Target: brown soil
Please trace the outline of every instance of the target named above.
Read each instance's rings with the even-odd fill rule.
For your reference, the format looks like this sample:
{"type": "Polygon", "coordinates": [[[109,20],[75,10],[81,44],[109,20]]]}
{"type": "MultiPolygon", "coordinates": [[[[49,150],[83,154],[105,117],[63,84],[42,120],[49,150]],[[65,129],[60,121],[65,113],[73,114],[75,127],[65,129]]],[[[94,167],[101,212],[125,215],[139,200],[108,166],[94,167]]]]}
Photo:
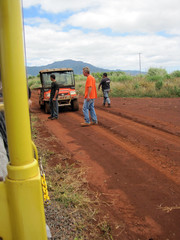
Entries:
{"type": "MultiPolygon", "coordinates": [[[[74,161],[78,162],[83,167],[88,167],[87,179],[92,189],[99,192],[100,197],[104,213],[109,215],[110,220],[113,225],[113,239],[120,240],[150,240],[180,240],[180,230],[179,226],[180,220],[180,159],[179,155],[180,151],[180,98],[170,99],[162,99],[146,98],[142,99],[126,98],[112,98],[112,108],[102,107],[102,98],[96,99],[96,112],[98,117],[99,125],[81,128],[80,124],[83,120],[82,108],[83,98],[79,98],[80,106],[79,112],[74,112],[61,109],[58,120],[48,120],[46,115],[43,111],[39,109],[37,92],[33,90],[32,95],[32,110],[43,123],[45,128],[54,136],[59,139],[62,145],[71,155],[74,161]]],[[[52,162],[52,168],[55,163],[52,162]]]]}

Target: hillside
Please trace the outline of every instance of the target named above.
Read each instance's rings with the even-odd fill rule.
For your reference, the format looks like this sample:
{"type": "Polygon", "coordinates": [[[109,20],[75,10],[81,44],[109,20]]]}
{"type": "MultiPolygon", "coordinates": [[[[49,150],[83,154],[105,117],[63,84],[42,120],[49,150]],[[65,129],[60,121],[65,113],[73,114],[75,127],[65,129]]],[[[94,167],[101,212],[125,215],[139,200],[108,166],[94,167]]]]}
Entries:
{"type": "MultiPolygon", "coordinates": [[[[66,60],[62,61],[54,62],[54,63],[43,66],[38,66],[26,67],[27,73],[27,75],[36,76],[38,75],[40,70],[44,69],[57,68],[71,68],[73,69],[75,74],[82,74],[82,70],[85,66],[89,67],[92,73],[101,72],[105,72],[114,71],[114,70],[105,69],[96,67],[90,64],[80,61],[69,60],[66,60]]],[[[122,71],[127,73],[133,75],[139,74],[139,71],[121,70],[117,69],[119,70],[115,70],[117,71],[122,71]]]]}

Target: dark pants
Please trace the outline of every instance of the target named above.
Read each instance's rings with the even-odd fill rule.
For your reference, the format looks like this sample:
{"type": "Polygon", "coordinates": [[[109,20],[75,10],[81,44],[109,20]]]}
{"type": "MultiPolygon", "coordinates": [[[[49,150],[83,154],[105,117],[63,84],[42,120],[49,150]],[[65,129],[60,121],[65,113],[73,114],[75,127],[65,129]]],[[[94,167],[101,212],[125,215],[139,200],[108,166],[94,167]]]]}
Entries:
{"type": "Polygon", "coordinates": [[[58,118],[58,109],[59,111],[58,106],[58,100],[56,99],[55,101],[51,99],[50,98],[50,103],[51,117],[52,117],[58,118]]]}

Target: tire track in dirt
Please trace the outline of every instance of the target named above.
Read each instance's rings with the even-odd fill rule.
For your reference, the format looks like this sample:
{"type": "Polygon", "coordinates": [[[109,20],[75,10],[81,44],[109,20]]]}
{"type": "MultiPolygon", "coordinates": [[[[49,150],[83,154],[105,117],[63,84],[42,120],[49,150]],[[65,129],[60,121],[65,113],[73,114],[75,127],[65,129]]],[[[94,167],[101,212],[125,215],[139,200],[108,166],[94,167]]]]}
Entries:
{"type": "MultiPolygon", "coordinates": [[[[114,142],[122,147],[127,151],[136,156],[140,159],[146,162],[174,181],[179,184],[180,173],[179,169],[176,168],[180,166],[179,158],[180,148],[180,138],[171,134],[165,132],[133,121],[113,114],[112,113],[103,111],[104,110],[96,110],[100,124],[104,128],[108,130],[100,133],[107,137],[109,133],[112,140],[112,133],[114,134],[113,139],[114,142]]],[[[77,113],[82,116],[82,113],[77,113]]]]}
{"type": "MultiPolygon", "coordinates": [[[[108,110],[108,112],[121,117],[125,119],[128,119],[132,121],[148,127],[156,129],[169,134],[175,135],[180,137],[180,128],[171,124],[170,123],[166,124],[159,120],[154,122],[154,119],[152,118],[148,118],[144,116],[143,117],[138,115],[134,116],[127,112],[123,112],[121,109],[121,111],[117,113],[116,111],[112,110],[108,110]]],[[[102,111],[102,107],[97,107],[97,109],[101,109],[102,111]]]]}
{"type": "MultiPolygon", "coordinates": [[[[124,112],[123,110],[117,111],[117,108],[107,108],[103,106],[103,107],[98,105],[97,107],[96,105],[96,111],[99,110],[101,110],[112,114],[120,117],[124,119],[127,119],[140,124],[152,128],[150,129],[154,128],[163,132],[167,133],[180,137],[180,127],[177,126],[172,124],[169,122],[168,124],[159,120],[155,120],[154,118],[150,117],[143,116],[143,117],[137,114],[135,115],[130,112],[124,112]]],[[[82,109],[83,103],[82,98],[81,100],[80,98],[79,104],[82,109]]],[[[179,120],[180,122],[180,117],[179,120]]]]}
{"type": "MultiPolygon", "coordinates": [[[[139,122],[133,119],[134,118],[131,119],[121,116],[113,112],[107,111],[100,109],[96,110],[98,117],[99,120],[100,118],[100,125],[101,125],[106,128],[115,132],[117,131],[113,131],[119,127],[124,127],[124,125],[127,125],[129,129],[129,130],[133,130],[135,128],[139,128],[141,132],[143,132],[144,135],[149,134],[153,138],[158,135],[161,139],[166,139],[166,141],[170,144],[177,145],[179,148],[180,142],[180,138],[172,133],[167,132],[162,129],[155,128],[150,125],[144,125],[144,123],[139,122]],[[111,121],[115,123],[109,125],[109,127],[106,123],[106,119],[111,122],[111,121]]],[[[80,112],[76,112],[80,115],[82,116],[84,115],[80,112]]],[[[180,152],[179,150],[175,150],[175,151],[180,152]]]]}

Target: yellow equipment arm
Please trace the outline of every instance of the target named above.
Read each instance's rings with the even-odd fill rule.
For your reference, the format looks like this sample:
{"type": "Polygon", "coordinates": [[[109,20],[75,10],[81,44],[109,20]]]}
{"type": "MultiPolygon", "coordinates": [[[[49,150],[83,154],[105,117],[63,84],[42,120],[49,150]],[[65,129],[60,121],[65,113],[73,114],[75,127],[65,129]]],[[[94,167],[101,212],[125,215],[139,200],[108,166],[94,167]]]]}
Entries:
{"type": "Polygon", "coordinates": [[[24,54],[24,46],[21,0],[0,0],[0,58],[1,74],[3,90],[3,95],[5,116],[8,142],[10,161],[8,168],[8,175],[5,182],[0,182],[0,239],[7,240],[34,240],[47,239],[46,230],[44,208],[41,182],[41,178],[37,161],[34,159],[31,138],[30,120],[29,115],[27,88],[24,54]]]}

